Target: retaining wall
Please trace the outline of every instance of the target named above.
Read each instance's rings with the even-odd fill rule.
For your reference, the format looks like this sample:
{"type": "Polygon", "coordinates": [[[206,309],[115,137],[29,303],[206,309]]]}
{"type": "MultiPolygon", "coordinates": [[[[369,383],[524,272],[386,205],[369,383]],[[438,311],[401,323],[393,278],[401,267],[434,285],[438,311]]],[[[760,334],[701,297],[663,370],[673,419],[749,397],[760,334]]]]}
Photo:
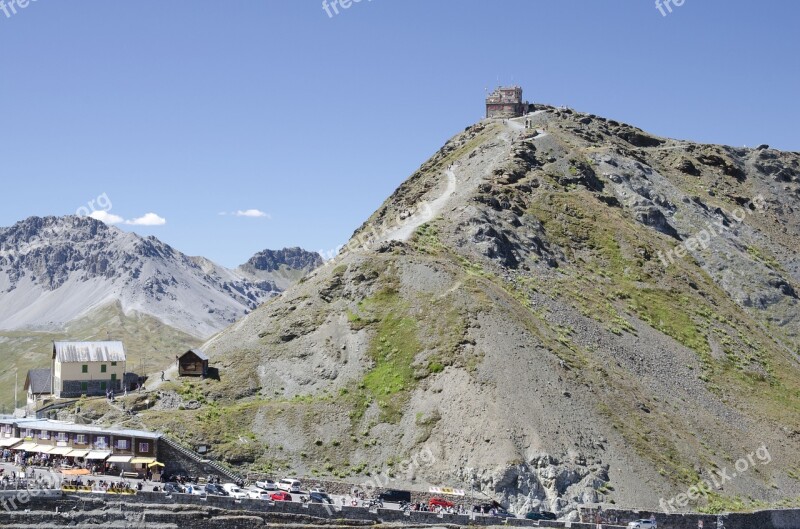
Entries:
{"type": "MultiPolygon", "coordinates": [[[[109,523],[122,516],[128,521],[158,524],[185,526],[194,529],[240,528],[244,529],[262,525],[267,518],[296,523],[330,524],[369,525],[388,523],[415,525],[443,525],[474,526],[507,525],[517,527],[564,527],[564,522],[542,521],[538,522],[522,519],[503,519],[487,516],[452,515],[413,511],[408,514],[398,510],[382,509],[372,512],[363,507],[331,506],[293,502],[270,502],[252,499],[234,500],[230,498],[213,496],[205,498],[180,494],[167,495],[163,493],[141,492],[132,496],[120,496],[97,494],[64,494],[59,491],[42,491],[38,494],[28,491],[0,491],[0,527],[15,525],[30,527],[53,524],[54,520],[68,519],[85,523],[109,523]],[[8,502],[13,498],[16,503],[16,511],[8,502]],[[156,505],[160,508],[151,512],[146,508],[156,505]]],[[[724,519],[725,529],[800,529],[800,509],[764,511],[750,514],[729,514],[724,519]]],[[[662,515],[656,515],[660,529],[696,529],[698,521],[704,521],[704,529],[715,529],[717,517],[708,515],[662,515]]],[[[616,511],[614,515],[625,521],[649,516],[635,511],[616,511]]],[[[572,522],[571,527],[575,529],[596,529],[596,524],[572,522]]],[[[603,523],[605,529],[620,527],[603,523]]]]}

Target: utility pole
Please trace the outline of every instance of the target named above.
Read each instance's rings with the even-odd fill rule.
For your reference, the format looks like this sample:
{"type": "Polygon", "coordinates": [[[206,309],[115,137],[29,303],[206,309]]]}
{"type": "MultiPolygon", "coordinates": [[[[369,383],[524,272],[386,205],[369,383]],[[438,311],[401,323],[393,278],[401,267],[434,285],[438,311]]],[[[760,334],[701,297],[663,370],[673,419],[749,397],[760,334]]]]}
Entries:
{"type": "Polygon", "coordinates": [[[15,414],[18,407],[18,368],[16,368],[15,371],[15,377],[14,398],[14,412],[15,414]]]}

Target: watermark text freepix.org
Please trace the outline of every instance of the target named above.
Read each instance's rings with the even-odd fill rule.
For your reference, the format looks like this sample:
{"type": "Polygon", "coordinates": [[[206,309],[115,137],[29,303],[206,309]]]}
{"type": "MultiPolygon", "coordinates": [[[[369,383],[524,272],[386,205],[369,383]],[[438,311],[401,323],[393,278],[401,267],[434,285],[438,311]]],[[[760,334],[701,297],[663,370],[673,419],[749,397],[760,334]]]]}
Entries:
{"type": "MultiPolygon", "coordinates": [[[[429,447],[425,446],[409,458],[400,462],[391,470],[386,470],[374,475],[369,479],[361,483],[359,491],[370,497],[375,496],[380,488],[384,488],[394,482],[399,478],[410,481],[421,468],[431,466],[436,462],[436,458],[429,447]]],[[[326,503],[324,505],[329,515],[333,515],[333,505],[326,503]]],[[[354,499],[353,507],[357,504],[357,500],[354,499]]]]}
{"type": "Polygon", "coordinates": [[[757,450],[738,460],[734,464],[734,472],[726,468],[706,471],[709,477],[688,488],[687,493],[681,493],[668,500],[661,498],[658,503],[664,513],[669,514],[675,513],[680,508],[685,508],[689,503],[708,496],[715,489],[720,490],[727,483],[744,474],[759,464],[767,465],[773,461],[766,445],[762,444],[757,450]]]}
{"type": "MultiPolygon", "coordinates": [[[[365,0],[322,0],[322,8],[330,18],[340,14],[340,9],[345,10],[349,9],[354,4],[360,3],[365,0]]],[[[373,0],[366,0],[367,2],[371,2],[373,0]]]]}
{"type": "Polygon", "coordinates": [[[11,497],[4,494],[0,499],[0,505],[6,512],[22,509],[34,499],[38,497],[49,493],[61,488],[61,481],[57,478],[48,474],[44,474],[39,480],[30,480],[34,487],[32,488],[21,488],[15,491],[11,497]]]}
{"type": "MultiPolygon", "coordinates": [[[[729,230],[731,227],[721,220],[712,223],[708,223],[705,228],[693,236],[688,238],[671,250],[665,254],[659,251],[658,256],[664,266],[667,267],[674,262],[676,257],[681,258],[685,257],[689,252],[701,249],[707,249],[712,239],[729,230]]],[[[735,209],[732,213],[726,215],[738,224],[742,223],[746,219],[747,215],[751,215],[757,211],[763,211],[766,207],[766,201],[764,197],[760,195],[751,200],[750,207],[735,209]]]]}
{"type": "Polygon", "coordinates": [[[83,217],[84,216],[91,216],[98,211],[108,212],[114,207],[110,199],[106,193],[103,193],[94,199],[88,201],[86,206],[81,206],[76,209],[75,215],[83,217]]]}
{"type": "Polygon", "coordinates": [[[686,0],[655,0],[656,9],[665,17],[673,12],[673,7],[681,7],[685,4],[686,0]]]}
{"type": "Polygon", "coordinates": [[[14,15],[16,15],[18,11],[26,8],[32,3],[38,0],[0,0],[0,11],[5,14],[6,18],[10,18],[14,15]]]}

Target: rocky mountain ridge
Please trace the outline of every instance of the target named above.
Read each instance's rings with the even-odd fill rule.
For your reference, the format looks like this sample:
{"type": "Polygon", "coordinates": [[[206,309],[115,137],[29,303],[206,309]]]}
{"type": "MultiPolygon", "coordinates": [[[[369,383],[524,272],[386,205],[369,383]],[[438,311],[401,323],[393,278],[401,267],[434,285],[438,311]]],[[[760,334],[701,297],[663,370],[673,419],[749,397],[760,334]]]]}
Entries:
{"type": "MultiPolygon", "coordinates": [[[[276,283],[288,285],[284,276],[269,277],[269,271],[257,277],[226,269],[204,258],[187,256],[154,237],[141,237],[87,217],[32,217],[0,231],[0,329],[11,330],[24,328],[46,330],[59,327],[97,308],[118,301],[125,312],[134,311],[153,316],[181,331],[200,338],[206,337],[237,320],[282,290],[276,283]]],[[[295,270],[293,261],[283,265],[299,276],[310,269],[295,270]]]]}
{"type": "Polygon", "coordinates": [[[796,468],[800,468],[800,372],[797,359],[800,214],[800,154],[761,148],[744,149],[661,138],[629,125],[572,110],[544,107],[523,119],[480,122],[454,137],[415,173],[359,228],[340,256],[209,341],[205,347],[227,379],[172,389],[214,404],[193,411],[143,414],[149,424],[177,433],[189,444],[209,444],[213,455],[258,471],[361,480],[368,475],[391,473],[401,486],[443,485],[484,491],[520,512],[538,506],[570,515],[579,504],[597,502],[649,509],[765,447],[771,457],[686,508],[738,508],[784,503],[800,494],[796,468]],[[401,470],[395,465],[424,449],[434,454],[434,463],[401,470]]]}

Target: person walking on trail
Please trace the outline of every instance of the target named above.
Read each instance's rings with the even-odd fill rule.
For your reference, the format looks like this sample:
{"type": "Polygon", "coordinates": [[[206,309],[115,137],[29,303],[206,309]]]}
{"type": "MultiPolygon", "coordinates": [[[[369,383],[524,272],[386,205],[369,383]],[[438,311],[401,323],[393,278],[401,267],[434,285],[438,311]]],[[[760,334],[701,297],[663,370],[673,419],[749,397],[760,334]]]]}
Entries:
{"type": "Polygon", "coordinates": [[[161,381],[164,381],[165,379],[165,374],[163,370],[161,373],[161,381]]]}

